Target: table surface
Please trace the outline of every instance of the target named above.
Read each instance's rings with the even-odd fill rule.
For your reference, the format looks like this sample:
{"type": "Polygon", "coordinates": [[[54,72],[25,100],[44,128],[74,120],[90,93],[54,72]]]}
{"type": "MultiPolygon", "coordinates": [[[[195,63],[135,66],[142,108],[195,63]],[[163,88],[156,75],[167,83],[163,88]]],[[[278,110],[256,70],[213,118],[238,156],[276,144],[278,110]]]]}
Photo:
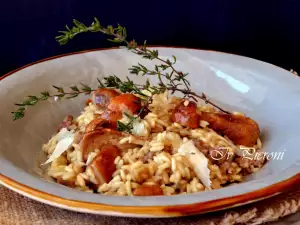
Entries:
{"type": "Polygon", "coordinates": [[[282,219],[280,221],[269,223],[269,225],[300,225],[300,212],[299,212],[295,214],[282,219]]]}
{"type": "MultiPolygon", "coordinates": [[[[27,225],[31,224],[36,225],[40,224],[45,225],[49,224],[68,225],[70,224],[75,225],[91,225],[95,224],[100,225],[118,224],[127,225],[127,224],[134,225],[142,224],[151,225],[161,225],[165,224],[172,225],[208,225],[217,218],[222,220],[223,223],[218,222],[217,224],[227,225],[228,224],[236,224],[236,219],[230,218],[225,221],[223,219],[228,211],[224,212],[218,212],[204,215],[166,219],[145,219],[129,218],[113,217],[78,213],[65,210],[46,205],[22,196],[7,189],[0,185],[0,225],[27,225]]],[[[275,222],[267,223],[271,225],[300,225],[300,210],[298,213],[287,216],[275,222]]],[[[263,209],[258,207],[262,205],[270,208],[270,205],[274,205],[274,206],[279,203],[285,204],[282,199],[288,199],[285,197],[274,197],[271,204],[269,200],[264,200],[260,204],[254,203],[254,208],[258,208],[256,215],[260,214],[263,209]]],[[[253,207],[244,206],[233,210],[234,212],[229,212],[233,215],[237,212],[240,219],[244,212],[249,212],[253,207]],[[243,211],[240,209],[244,208],[243,211]]],[[[300,190],[287,194],[290,196],[299,196],[300,190]]]]}

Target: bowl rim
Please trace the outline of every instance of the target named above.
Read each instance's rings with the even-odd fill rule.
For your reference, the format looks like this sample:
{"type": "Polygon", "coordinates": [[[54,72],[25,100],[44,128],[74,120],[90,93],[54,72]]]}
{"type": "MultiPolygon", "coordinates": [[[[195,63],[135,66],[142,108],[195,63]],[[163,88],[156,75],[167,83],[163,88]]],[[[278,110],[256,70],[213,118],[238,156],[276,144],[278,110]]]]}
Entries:
{"type": "Polygon", "coordinates": [[[35,200],[54,206],[78,212],[86,212],[96,214],[119,216],[151,217],[175,217],[207,213],[236,207],[272,197],[285,192],[291,191],[300,185],[300,172],[292,177],[272,185],[247,193],[235,196],[202,202],[182,205],[162,206],[123,206],[102,204],[68,199],[55,195],[44,192],[20,183],[12,179],[5,176],[0,173],[0,184],[20,194],[35,200]]]}
{"type": "MultiPolygon", "coordinates": [[[[68,199],[55,195],[44,192],[23,184],[4,175],[0,171],[0,184],[18,193],[35,200],[54,206],[78,212],[85,212],[97,214],[120,216],[151,217],[173,217],[206,213],[231,208],[238,206],[247,204],[271,197],[290,190],[300,185],[300,172],[286,179],[266,187],[242,194],[234,196],[207,201],[183,205],[181,204],[169,206],[128,206],[112,205],[74,200],[68,199]]],[[[82,54],[92,52],[108,50],[121,49],[118,47],[112,47],[108,48],[99,48],[73,52],[57,55],[39,60],[25,65],[9,72],[0,77],[0,81],[13,74],[28,67],[47,61],[73,55],[82,54]]],[[[168,48],[194,50],[200,50],[242,57],[257,60],[250,57],[212,50],[176,46],[150,45],[148,46],[152,48],[168,48]]],[[[290,72],[290,71],[269,63],[263,62],[278,68],[279,69],[290,72]]]]}

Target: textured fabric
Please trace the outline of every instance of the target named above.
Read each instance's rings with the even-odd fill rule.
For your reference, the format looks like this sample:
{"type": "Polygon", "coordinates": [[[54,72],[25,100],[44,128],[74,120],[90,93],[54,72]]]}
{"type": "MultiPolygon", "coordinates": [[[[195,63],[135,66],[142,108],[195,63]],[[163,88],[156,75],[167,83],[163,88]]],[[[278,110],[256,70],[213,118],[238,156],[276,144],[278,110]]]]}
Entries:
{"type": "Polygon", "coordinates": [[[290,193],[284,194],[256,203],[230,210],[203,215],[178,218],[162,219],[147,219],[123,218],[93,215],[73,212],[46,205],[29,199],[0,186],[0,224],[3,225],[59,225],[99,225],[120,224],[124,225],[128,224],[133,225],[145,224],[150,225],[161,225],[165,224],[172,225],[182,224],[193,225],[217,225],[250,224],[254,225],[272,221],[280,220],[276,225],[292,224],[299,225],[296,221],[300,221],[300,189],[290,193]],[[298,212],[298,213],[292,216],[287,216],[298,212]]]}

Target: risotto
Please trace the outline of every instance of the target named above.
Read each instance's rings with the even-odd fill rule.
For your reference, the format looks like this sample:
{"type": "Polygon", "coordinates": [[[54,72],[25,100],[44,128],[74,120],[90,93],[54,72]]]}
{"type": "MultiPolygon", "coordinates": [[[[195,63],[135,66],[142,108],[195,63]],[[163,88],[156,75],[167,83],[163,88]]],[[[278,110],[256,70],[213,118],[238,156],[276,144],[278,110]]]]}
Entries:
{"type": "Polygon", "coordinates": [[[245,153],[252,154],[260,150],[262,146],[259,136],[259,128],[256,122],[240,113],[224,114],[209,106],[196,104],[195,102],[177,97],[170,97],[167,92],[160,94],[153,94],[151,102],[142,114],[138,112],[143,107],[142,96],[120,93],[116,90],[104,88],[93,92],[91,100],[87,101],[86,106],[79,117],[67,116],[49,141],[42,148],[49,158],[44,164],[48,165],[47,172],[57,183],[87,192],[99,193],[104,195],[133,196],[174,195],[207,191],[220,188],[243,181],[246,176],[259,170],[265,163],[264,159],[252,159],[245,157],[245,153]],[[125,124],[130,124],[129,131],[121,128],[125,124]]]}

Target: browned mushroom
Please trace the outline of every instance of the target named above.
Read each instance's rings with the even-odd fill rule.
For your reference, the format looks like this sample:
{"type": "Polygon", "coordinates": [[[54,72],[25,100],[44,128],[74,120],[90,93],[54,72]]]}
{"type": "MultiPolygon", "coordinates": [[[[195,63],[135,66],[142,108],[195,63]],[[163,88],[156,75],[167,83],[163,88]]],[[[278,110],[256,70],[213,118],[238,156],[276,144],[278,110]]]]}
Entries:
{"type": "Polygon", "coordinates": [[[136,147],[138,145],[126,143],[124,144],[120,144],[119,142],[122,138],[126,137],[126,134],[112,129],[107,128],[103,128],[97,130],[86,133],[83,138],[80,145],[81,145],[81,149],[83,158],[84,163],[87,159],[90,152],[94,151],[96,149],[100,149],[104,146],[109,144],[117,146],[120,149],[127,149],[136,147]]]}
{"type": "Polygon", "coordinates": [[[116,112],[120,112],[125,113],[123,112],[134,114],[140,113],[139,112],[142,107],[141,103],[141,99],[132,94],[126,93],[113,98],[108,106],[108,110],[116,112]]]}
{"type": "Polygon", "coordinates": [[[214,113],[202,112],[199,113],[200,119],[208,122],[209,123],[208,127],[221,134],[225,135],[236,144],[245,146],[250,147],[254,146],[256,143],[260,133],[260,130],[258,125],[255,121],[248,117],[241,115],[228,114],[220,113],[214,113]]]}
{"type": "Polygon", "coordinates": [[[85,102],[85,105],[87,106],[93,101],[91,99],[87,99],[85,102]]]}
{"type": "Polygon", "coordinates": [[[56,181],[58,181],[56,182],[65,186],[67,186],[73,188],[76,186],[75,183],[75,179],[67,180],[63,180],[62,177],[63,176],[59,176],[59,178],[58,176],[56,181]]]}
{"type": "Polygon", "coordinates": [[[154,196],[163,195],[163,191],[159,185],[155,184],[156,185],[142,185],[135,189],[133,193],[134,196],[154,196]]]}
{"type": "Polygon", "coordinates": [[[116,121],[112,121],[101,118],[97,118],[93,120],[86,126],[85,131],[86,133],[89,132],[99,129],[103,128],[107,128],[116,129],[117,127],[117,123],[116,121]]]}
{"type": "Polygon", "coordinates": [[[110,121],[110,123],[115,124],[113,125],[117,126],[117,121],[122,119],[122,112],[114,111],[107,110],[101,114],[100,117],[100,118],[110,121]]]}
{"type": "Polygon", "coordinates": [[[120,95],[116,90],[107,88],[102,88],[97,90],[92,93],[92,102],[100,108],[105,109],[109,104],[113,98],[119,95],[120,95]]]}
{"type": "Polygon", "coordinates": [[[113,173],[116,169],[116,165],[114,163],[115,159],[120,155],[120,151],[116,146],[112,145],[106,145],[101,148],[100,152],[99,152],[88,166],[89,167],[91,168],[99,185],[103,184],[104,183],[108,183],[112,178],[113,173]]]}
{"type": "Polygon", "coordinates": [[[221,113],[201,112],[197,112],[197,107],[196,103],[191,101],[187,104],[183,101],[177,105],[173,111],[171,118],[173,122],[177,122],[183,126],[188,127],[194,129],[199,127],[199,123],[201,120],[209,122],[208,127],[217,132],[223,135],[225,135],[236,144],[251,147],[255,145],[260,133],[260,130],[258,125],[255,121],[248,117],[242,115],[238,115],[221,113]]]}
{"type": "Polygon", "coordinates": [[[188,127],[194,129],[199,127],[199,123],[200,121],[199,116],[197,113],[197,107],[196,103],[191,101],[186,104],[185,105],[185,101],[183,101],[177,105],[173,111],[171,118],[173,122],[175,122],[180,124],[183,126],[188,127]]]}
{"type": "Polygon", "coordinates": [[[74,139],[73,143],[78,144],[80,143],[84,135],[84,132],[80,131],[77,131],[74,135],[74,139]]]}

